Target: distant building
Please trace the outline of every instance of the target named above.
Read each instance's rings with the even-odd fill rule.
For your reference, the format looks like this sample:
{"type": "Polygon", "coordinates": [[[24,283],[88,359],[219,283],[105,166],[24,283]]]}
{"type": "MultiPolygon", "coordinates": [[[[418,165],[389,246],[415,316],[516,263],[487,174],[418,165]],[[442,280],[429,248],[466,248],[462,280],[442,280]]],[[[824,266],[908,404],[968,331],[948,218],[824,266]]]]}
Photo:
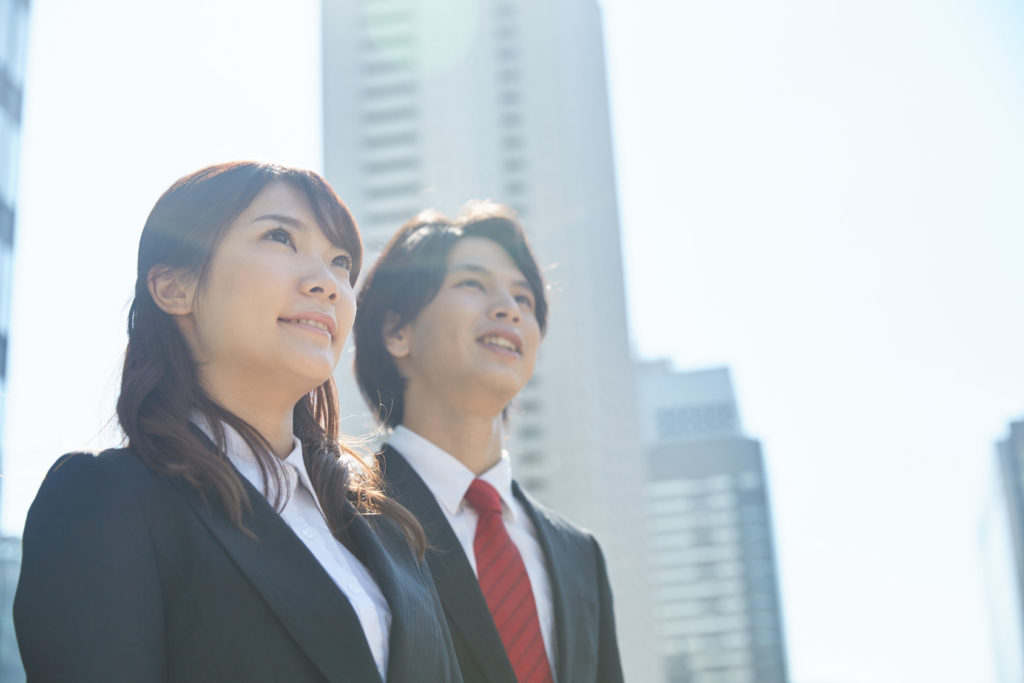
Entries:
{"type": "Polygon", "coordinates": [[[980,537],[986,590],[989,604],[998,683],[1019,683],[1024,680],[1024,436],[1024,421],[1011,423],[1008,437],[996,444],[996,466],[990,495],[983,513],[980,537]]]}
{"type": "Polygon", "coordinates": [[[673,372],[667,362],[650,362],[639,365],[639,389],[649,474],[646,499],[649,522],[657,641],[670,683],[787,683],[788,675],[767,483],[760,443],[743,435],[729,372],[724,368],[684,372],[673,372]]]}
{"type": "MultiPolygon", "coordinates": [[[[643,512],[630,503],[639,497],[645,480],[636,417],[634,369],[628,339],[623,272],[600,10],[597,0],[481,0],[477,2],[423,3],[416,0],[325,0],[323,7],[324,168],[326,176],[352,210],[363,234],[369,264],[403,222],[425,207],[453,213],[468,199],[491,198],[517,209],[552,287],[552,315],[535,374],[512,410],[510,451],[516,478],[528,490],[598,536],[609,564],[621,647],[628,680],[649,683],[661,680],[653,648],[642,534],[643,512]]],[[[350,363],[343,361],[337,374],[344,416],[366,413],[350,375],[350,363]]],[[[346,420],[349,430],[365,430],[365,420],[346,420]]]]}
{"type": "Polygon", "coordinates": [[[21,538],[4,537],[0,539],[0,611],[0,662],[0,683],[16,683],[25,681],[25,675],[21,663],[14,631],[12,611],[14,595],[20,569],[21,553],[21,538]]]}
{"type": "Polygon", "coordinates": [[[0,0],[0,431],[3,423],[3,401],[6,396],[7,368],[13,251],[16,219],[17,182],[23,101],[28,11],[28,0],[0,0]]]}
{"type": "MultiPolygon", "coordinates": [[[[13,254],[16,219],[17,182],[24,93],[24,83],[29,7],[29,0],[0,0],[0,472],[3,465],[3,436],[4,404],[6,397],[8,348],[13,254]]],[[[0,614],[0,682],[17,683],[25,679],[18,654],[11,617],[11,604],[20,566],[20,538],[0,538],[0,598],[3,610],[0,614]]]]}

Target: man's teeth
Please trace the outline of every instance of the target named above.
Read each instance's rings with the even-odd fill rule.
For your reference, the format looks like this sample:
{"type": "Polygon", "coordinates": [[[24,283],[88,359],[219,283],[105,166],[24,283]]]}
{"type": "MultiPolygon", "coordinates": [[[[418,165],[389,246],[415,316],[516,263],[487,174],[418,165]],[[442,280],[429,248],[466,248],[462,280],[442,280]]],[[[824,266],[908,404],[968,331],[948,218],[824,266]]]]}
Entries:
{"type": "Polygon", "coordinates": [[[517,347],[510,341],[503,337],[495,336],[486,336],[481,339],[482,343],[507,349],[512,351],[518,353],[517,347]]]}
{"type": "Polygon", "coordinates": [[[315,320],[307,319],[296,319],[295,322],[315,327],[329,333],[329,329],[326,324],[315,320]]]}

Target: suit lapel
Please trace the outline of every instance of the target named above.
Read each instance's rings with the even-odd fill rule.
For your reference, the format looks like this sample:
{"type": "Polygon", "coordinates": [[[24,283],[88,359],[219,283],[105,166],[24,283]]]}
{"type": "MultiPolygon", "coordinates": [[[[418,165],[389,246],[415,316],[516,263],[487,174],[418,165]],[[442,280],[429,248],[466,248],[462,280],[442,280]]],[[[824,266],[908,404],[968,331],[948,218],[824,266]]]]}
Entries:
{"type": "Polygon", "coordinates": [[[216,502],[207,502],[187,482],[171,479],[174,485],[275,613],[302,649],[330,681],[381,681],[380,677],[358,618],[347,599],[315,558],[259,492],[241,477],[253,508],[251,513],[244,516],[243,524],[256,538],[251,537],[240,530],[218,509],[216,502]]]}
{"type": "Polygon", "coordinates": [[[427,561],[440,599],[453,633],[469,644],[469,648],[478,660],[482,670],[495,674],[490,680],[502,683],[516,683],[516,678],[476,578],[460,544],[442,511],[429,489],[403,457],[391,447],[386,447],[380,457],[388,494],[392,496],[417,517],[427,535],[429,547],[427,561]]]}
{"type": "Polygon", "coordinates": [[[421,636],[416,630],[423,625],[415,619],[429,610],[429,606],[420,605],[414,590],[424,579],[419,573],[413,554],[400,530],[379,516],[365,518],[352,511],[347,530],[354,542],[362,548],[366,565],[375,579],[390,608],[392,617],[389,636],[388,683],[418,682],[418,661],[425,655],[420,649],[421,636]]]}
{"type": "Polygon", "coordinates": [[[535,527],[543,551],[547,561],[547,569],[551,584],[554,616],[555,646],[557,650],[555,680],[567,683],[573,682],[572,659],[570,655],[574,650],[576,633],[570,615],[570,605],[579,598],[572,589],[575,585],[572,559],[567,552],[567,545],[559,537],[559,532],[547,517],[538,509],[535,501],[530,497],[513,480],[513,495],[522,503],[535,527]]]}

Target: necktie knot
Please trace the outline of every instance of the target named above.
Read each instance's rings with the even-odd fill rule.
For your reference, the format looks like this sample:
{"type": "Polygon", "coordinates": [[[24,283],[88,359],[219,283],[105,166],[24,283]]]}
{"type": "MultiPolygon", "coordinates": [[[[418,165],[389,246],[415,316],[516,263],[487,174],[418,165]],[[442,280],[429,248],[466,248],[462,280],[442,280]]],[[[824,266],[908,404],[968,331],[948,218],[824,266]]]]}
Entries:
{"type": "Polygon", "coordinates": [[[467,503],[475,509],[480,516],[489,513],[497,513],[500,517],[502,510],[502,505],[500,495],[494,487],[488,483],[480,479],[474,479],[464,497],[467,503]]]}

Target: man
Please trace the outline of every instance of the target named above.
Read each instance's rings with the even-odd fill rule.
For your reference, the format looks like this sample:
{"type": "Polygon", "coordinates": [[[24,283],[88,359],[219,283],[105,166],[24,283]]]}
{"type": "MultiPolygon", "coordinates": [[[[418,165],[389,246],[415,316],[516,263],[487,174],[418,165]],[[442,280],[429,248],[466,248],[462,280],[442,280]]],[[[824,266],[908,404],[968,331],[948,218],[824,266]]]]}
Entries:
{"type": "Polygon", "coordinates": [[[516,216],[509,208],[491,203],[469,204],[454,222],[435,212],[424,212],[407,222],[387,245],[360,291],[354,332],[356,377],[365,398],[392,433],[379,458],[387,492],[417,516],[429,539],[427,559],[450,626],[464,680],[494,683],[622,681],[609,585],[601,551],[594,538],[535,501],[512,480],[509,457],[501,450],[509,404],[531,377],[548,314],[542,275],[516,216]]]}

